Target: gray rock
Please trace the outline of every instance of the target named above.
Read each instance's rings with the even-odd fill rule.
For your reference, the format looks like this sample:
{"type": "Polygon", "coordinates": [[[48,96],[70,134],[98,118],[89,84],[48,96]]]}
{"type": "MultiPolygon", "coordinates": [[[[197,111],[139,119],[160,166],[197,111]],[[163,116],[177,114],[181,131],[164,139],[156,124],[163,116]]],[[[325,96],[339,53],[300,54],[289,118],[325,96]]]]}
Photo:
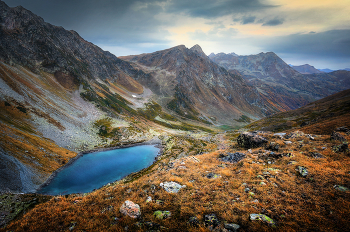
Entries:
{"type": "Polygon", "coordinates": [[[295,138],[296,138],[306,135],[301,131],[296,131],[292,132],[285,136],[286,139],[295,138]]]}
{"type": "Polygon", "coordinates": [[[227,156],[225,156],[219,159],[222,161],[225,162],[235,163],[238,162],[246,157],[246,155],[242,153],[237,152],[235,153],[227,153],[227,156]]]}
{"type": "Polygon", "coordinates": [[[237,141],[238,145],[245,148],[253,148],[260,147],[264,145],[268,142],[267,139],[257,134],[259,133],[256,132],[244,132],[238,136],[237,141]]]}
{"type": "Polygon", "coordinates": [[[128,200],[123,203],[123,204],[120,208],[120,212],[125,215],[129,216],[133,218],[137,218],[141,216],[140,206],[131,201],[128,200]]]}
{"type": "Polygon", "coordinates": [[[346,143],[342,143],[344,144],[336,145],[332,146],[332,150],[337,153],[342,152],[346,153],[349,152],[348,144],[346,143]]]}
{"type": "Polygon", "coordinates": [[[287,134],[285,133],[275,133],[274,136],[280,136],[278,137],[282,138],[287,134]]]}
{"type": "Polygon", "coordinates": [[[171,216],[171,212],[169,211],[163,211],[157,210],[159,211],[155,211],[153,215],[158,219],[162,220],[165,219],[169,218],[171,216]]]}
{"type": "Polygon", "coordinates": [[[177,193],[179,192],[181,188],[185,188],[187,186],[185,185],[181,185],[175,182],[163,182],[165,183],[160,183],[160,186],[165,189],[165,191],[169,192],[170,193],[177,193]]]}
{"type": "Polygon", "coordinates": [[[212,173],[210,173],[205,176],[210,179],[215,179],[220,177],[220,175],[218,174],[212,173]]]}
{"type": "Polygon", "coordinates": [[[250,220],[255,221],[255,220],[259,220],[264,222],[271,226],[275,226],[275,222],[269,217],[263,214],[250,214],[250,220]]]}
{"type": "Polygon", "coordinates": [[[340,191],[349,191],[349,188],[343,187],[345,186],[335,185],[334,188],[340,191]]]}
{"type": "Polygon", "coordinates": [[[214,213],[210,213],[212,214],[205,215],[204,218],[204,222],[205,226],[209,228],[209,229],[213,229],[218,226],[220,222],[219,221],[217,217],[214,213]]]}
{"type": "Polygon", "coordinates": [[[195,227],[199,227],[199,221],[197,217],[191,217],[188,222],[191,226],[195,227]]]}
{"type": "Polygon", "coordinates": [[[274,151],[278,151],[280,146],[278,143],[272,142],[266,146],[266,149],[269,150],[274,151]]]}
{"type": "Polygon", "coordinates": [[[306,168],[301,166],[298,166],[298,171],[299,173],[302,177],[306,177],[308,174],[308,172],[306,168]]]}
{"type": "Polygon", "coordinates": [[[239,231],[237,230],[241,227],[237,224],[231,223],[225,223],[224,226],[224,228],[234,232],[239,231]]]}
{"type": "Polygon", "coordinates": [[[317,152],[310,152],[309,155],[310,156],[314,158],[325,158],[323,155],[317,152]]]}
{"type": "Polygon", "coordinates": [[[336,131],[332,132],[331,137],[330,136],[331,140],[343,141],[342,142],[346,141],[345,137],[338,132],[334,132],[336,131]]]}

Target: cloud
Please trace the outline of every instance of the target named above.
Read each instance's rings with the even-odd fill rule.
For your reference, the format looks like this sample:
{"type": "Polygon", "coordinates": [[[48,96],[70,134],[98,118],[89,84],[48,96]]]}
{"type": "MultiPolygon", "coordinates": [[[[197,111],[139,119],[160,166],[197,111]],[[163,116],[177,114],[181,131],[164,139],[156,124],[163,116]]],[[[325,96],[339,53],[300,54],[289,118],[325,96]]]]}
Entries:
{"type": "Polygon", "coordinates": [[[36,14],[44,18],[44,20],[55,25],[63,26],[66,30],[76,30],[83,38],[96,44],[107,46],[118,45],[119,47],[126,46],[137,46],[134,44],[145,44],[149,43],[168,44],[169,40],[167,38],[169,34],[167,27],[173,23],[160,18],[159,14],[164,12],[162,5],[167,0],[130,0],[126,1],[122,0],[73,0],[62,0],[58,1],[54,0],[5,0],[9,6],[14,6],[21,5],[36,14]]]}
{"type": "Polygon", "coordinates": [[[264,3],[260,0],[222,0],[218,1],[208,0],[190,0],[192,1],[184,0],[170,0],[166,8],[167,12],[172,13],[177,13],[184,14],[188,15],[192,17],[196,17],[207,18],[207,19],[220,17],[236,13],[240,13],[256,11],[276,7],[276,6],[264,3]]]}
{"type": "Polygon", "coordinates": [[[321,64],[323,68],[330,67],[336,69],[350,67],[350,30],[329,30],[331,31],[318,32],[320,33],[293,34],[285,36],[265,38],[257,41],[266,51],[273,51],[286,57],[289,57],[297,63],[298,59],[303,60],[301,59],[312,61],[311,65],[320,66],[321,64]]]}
{"type": "Polygon", "coordinates": [[[269,20],[266,22],[261,25],[263,26],[275,26],[283,24],[284,20],[283,19],[275,18],[270,20],[269,20]]]}
{"type": "Polygon", "coordinates": [[[245,25],[244,24],[254,23],[256,18],[255,16],[246,16],[242,18],[241,23],[241,24],[245,25]]]}
{"type": "Polygon", "coordinates": [[[188,35],[191,38],[189,39],[200,41],[213,41],[220,42],[225,41],[225,42],[230,40],[230,39],[234,37],[238,34],[238,30],[234,28],[227,28],[219,26],[217,27],[215,27],[207,32],[203,32],[202,30],[197,30],[194,32],[189,32],[188,35]]]}

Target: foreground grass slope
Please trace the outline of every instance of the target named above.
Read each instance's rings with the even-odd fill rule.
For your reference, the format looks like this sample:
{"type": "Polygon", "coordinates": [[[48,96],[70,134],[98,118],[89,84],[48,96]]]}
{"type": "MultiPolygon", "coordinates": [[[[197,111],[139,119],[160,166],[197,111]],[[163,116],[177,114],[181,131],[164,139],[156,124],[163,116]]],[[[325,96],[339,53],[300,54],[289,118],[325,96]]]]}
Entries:
{"type": "MultiPolygon", "coordinates": [[[[265,137],[281,146],[277,154],[289,154],[275,159],[271,152],[261,148],[249,150],[242,150],[227,138],[226,142],[231,148],[194,156],[189,156],[177,159],[169,158],[164,159],[155,165],[149,173],[130,182],[119,181],[89,194],[55,197],[46,203],[38,205],[21,219],[11,224],[2,231],[66,231],[74,229],[74,231],[105,231],[109,230],[124,231],[126,227],[131,231],[147,231],[151,221],[156,229],[167,231],[208,231],[203,222],[206,214],[215,213],[220,222],[219,229],[225,222],[239,224],[242,231],[315,231],[346,231],[350,224],[350,192],[337,189],[333,186],[350,186],[350,158],[348,154],[332,152],[332,146],[339,143],[330,140],[328,135],[315,136],[313,140],[305,134],[289,140],[291,144],[285,144],[286,140],[267,132],[265,137]],[[127,199],[140,205],[142,214],[140,219],[133,219],[120,213],[119,208],[127,199]],[[246,158],[239,162],[233,164],[219,161],[220,154],[237,151],[246,154],[246,158]],[[277,225],[272,227],[259,221],[249,221],[249,215],[253,213],[262,213],[273,219],[277,225]],[[167,181],[173,181],[187,186],[176,193],[167,193],[159,184],[167,181]],[[158,210],[171,211],[171,216],[166,219],[156,219],[152,214],[158,210]],[[300,165],[308,170],[308,175],[304,178],[296,171],[300,165]],[[197,217],[199,221],[198,227],[192,227],[188,222],[191,217],[197,217]],[[316,158],[312,157],[313,152],[321,153],[324,158],[316,158]],[[148,197],[152,198],[152,202],[146,202],[148,197]]],[[[344,135],[349,141],[350,135],[344,135]]]]}

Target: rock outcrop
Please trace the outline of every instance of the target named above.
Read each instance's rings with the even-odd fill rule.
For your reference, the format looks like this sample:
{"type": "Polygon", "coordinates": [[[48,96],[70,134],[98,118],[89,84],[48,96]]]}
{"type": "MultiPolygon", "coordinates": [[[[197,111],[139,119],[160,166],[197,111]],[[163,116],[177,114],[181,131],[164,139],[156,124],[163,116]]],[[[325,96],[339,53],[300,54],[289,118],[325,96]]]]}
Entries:
{"type": "Polygon", "coordinates": [[[238,145],[245,148],[253,148],[260,147],[266,144],[268,141],[267,139],[261,136],[256,132],[244,132],[238,136],[237,141],[238,145]]]}

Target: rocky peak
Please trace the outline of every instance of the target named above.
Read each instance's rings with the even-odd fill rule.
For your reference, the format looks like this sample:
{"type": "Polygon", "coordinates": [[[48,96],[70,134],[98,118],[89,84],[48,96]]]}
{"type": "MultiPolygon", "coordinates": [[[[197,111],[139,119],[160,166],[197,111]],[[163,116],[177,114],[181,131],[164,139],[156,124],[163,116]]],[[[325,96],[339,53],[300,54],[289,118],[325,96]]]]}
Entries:
{"type": "Polygon", "coordinates": [[[215,57],[215,53],[211,53],[208,57],[210,58],[215,57]]]}
{"type": "Polygon", "coordinates": [[[9,7],[6,3],[0,0],[0,10],[8,9],[9,7]]]}
{"type": "Polygon", "coordinates": [[[232,52],[228,54],[234,56],[238,57],[238,55],[236,53],[232,52]]]}
{"type": "Polygon", "coordinates": [[[207,57],[207,56],[203,51],[201,47],[197,44],[195,45],[194,46],[190,48],[190,50],[195,52],[197,53],[202,57],[207,57]]]}

